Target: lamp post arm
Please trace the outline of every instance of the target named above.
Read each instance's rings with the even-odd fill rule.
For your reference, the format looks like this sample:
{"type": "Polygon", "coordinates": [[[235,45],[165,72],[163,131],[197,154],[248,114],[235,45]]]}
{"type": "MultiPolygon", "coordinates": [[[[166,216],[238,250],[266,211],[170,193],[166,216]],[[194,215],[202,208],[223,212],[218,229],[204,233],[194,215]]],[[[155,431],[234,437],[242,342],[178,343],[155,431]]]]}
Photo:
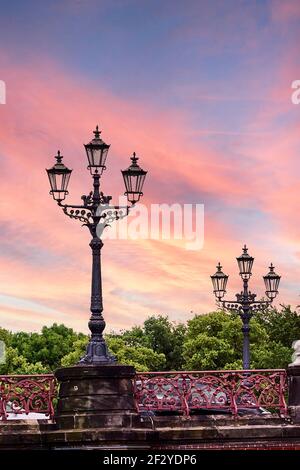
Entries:
{"type": "Polygon", "coordinates": [[[129,206],[105,206],[99,206],[97,211],[99,219],[96,230],[98,238],[101,238],[103,232],[106,227],[110,226],[114,221],[119,220],[125,218],[129,214],[130,208],[129,206]]]}
{"type": "Polygon", "coordinates": [[[64,210],[64,208],[81,209],[88,209],[88,207],[84,205],[80,205],[66,204],[62,204],[61,201],[57,201],[58,206],[62,207],[64,210]]]}
{"type": "MultiPolygon", "coordinates": [[[[63,210],[68,209],[72,209],[76,210],[76,209],[89,211],[91,212],[96,207],[93,205],[84,205],[66,204],[62,204],[61,201],[57,201],[58,206],[62,208],[63,210]]],[[[130,211],[130,209],[134,206],[125,206],[113,205],[111,206],[107,204],[99,203],[96,208],[98,209],[99,205],[103,207],[103,210],[100,209],[101,213],[105,210],[120,211],[118,210],[126,211],[126,215],[128,215],[130,211]]]]}
{"type": "Polygon", "coordinates": [[[129,214],[130,208],[129,206],[116,206],[104,205],[100,205],[97,212],[98,213],[97,215],[102,218],[107,217],[114,215],[115,219],[113,220],[118,220],[119,218],[123,218],[129,214]]]}
{"type": "Polygon", "coordinates": [[[259,311],[261,309],[265,309],[269,307],[272,303],[273,299],[271,301],[271,299],[267,301],[255,301],[251,303],[251,310],[257,312],[255,311],[259,311]]]}
{"type": "Polygon", "coordinates": [[[82,222],[86,225],[90,225],[94,223],[93,216],[93,208],[91,208],[81,205],[76,205],[62,204],[61,201],[58,201],[58,205],[62,208],[63,212],[69,217],[73,219],[76,219],[82,222]]]}
{"type": "MultiPolygon", "coordinates": [[[[243,302],[239,301],[220,301],[219,304],[224,310],[232,311],[236,311],[241,309],[243,306],[243,302]]],[[[250,311],[258,311],[259,309],[263,309],[267,308],[272,304],[272,300],[267,300],[269,301],[249,301],[248,306],[250,311]]]]}
{"type": "Polygon", "coordinates": [[[81,205],[65,204],[58,200],[58,205],[62,208],[63,212],[70,218],[78,220],[88,227],[93,235],[96,229],[99,238],[106,227],[111,225],[115,221],[126,217],[129,213],[132,206],[123,206],[115,205],[109,206],[110,196],[105,196],[100,192],[100,198],[98,203],[98,196],[96,198],[97,202],[93,201],[91,204],[91,196],[83,196],[85,199],[85,204],[81,205]]]}
{"type": "Polygon", "coordinates": [[[231,311],[238,311],[240,310],[242,306],[241,302],[237,301],[220,301],[219,304],[224,310],[231,311]]]}

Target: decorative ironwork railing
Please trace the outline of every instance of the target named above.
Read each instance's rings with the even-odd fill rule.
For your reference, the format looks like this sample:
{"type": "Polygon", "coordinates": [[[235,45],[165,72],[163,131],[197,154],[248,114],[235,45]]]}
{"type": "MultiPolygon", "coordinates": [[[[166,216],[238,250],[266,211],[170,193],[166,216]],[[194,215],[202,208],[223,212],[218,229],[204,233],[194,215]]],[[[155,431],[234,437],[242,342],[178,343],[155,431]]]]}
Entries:
{"type": "Polygon", "coordinates": [[[15,416],[18,419],[20,414],[28,415],[31,413],[42,413],[51,419],[54,417],[54,410],[53,401],[57,394],[57,386],[55,377],[51,374],[45,374],[43,375],[12,375],[0,376],[0,419],[6,420],[9,416],[12,420],[15,416]]]}
{"type": "MultiPolygon", "coordinates": [[[[287,390],[287,375],[285,370],[272,370],[204,371],[137,373],[134,380],[134,393],[138,411],[171,412],[177,412],[187,416],[196,412],[229,413],[236,417],[246,413],[263,414],[268,412],[276,412],[283,416],[287,416],[287,408],[285,397],[287,390]]],[[[54,414],[54,401],[57,396],[58,387],[55,377],[51,374],[39,375],[16,375],[0,376],[0,419],[14,418],[18,419],[22,414],[41,413],[53,420],[54,414]]]]}
{"type": "Polygon", "coordinates": [[[138,411],[171,412],[178,412],[186,416],[206,410],[212,413],[227,412],[236,417],[242,414],[264,414],[268,412],[276,412],[283,416],[287,415],[287,407],[285,399],[285,393],[287,389],[286,370],[240,370],[238,371],[205,371],[169,372],[137,373],[134,382],[134,392],[138,411]]]}

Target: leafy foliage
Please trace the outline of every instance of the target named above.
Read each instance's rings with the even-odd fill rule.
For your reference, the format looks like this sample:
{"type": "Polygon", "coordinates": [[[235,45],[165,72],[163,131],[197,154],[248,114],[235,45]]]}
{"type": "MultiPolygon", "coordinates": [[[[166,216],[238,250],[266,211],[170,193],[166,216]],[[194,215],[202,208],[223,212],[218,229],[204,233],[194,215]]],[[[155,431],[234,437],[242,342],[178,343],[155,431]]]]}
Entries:
{"type": "MultiPolygon", "coordinates": [[[[216,369],[238,369],[242,368],[242,353],[243,335],[241,329],[242,324],[238,314],[233,314],[229,315],[224,312],[215,312],[205,315],[196,315],[192,320],[188,321],[188,326],[184,346],[183,355],[187,369],[201,370],[216,369]]],[[[259,318],[252,318],[251,323],[250,335],[251,363],[251,368],[285,368],[290,361],[291,355],[291,343],[288,347],[279,341],[273,341],[270,329],[272,325],[263,321],[259,318]]],[[[291,336],[297,337],[298,331],[289,332],[291,336]]]]}
{"type": "Polygon", "coordinates": [[[300,316],[297,311],[293,311],[289,305],[287,306],[283,305],[280,310],[275,308],[264,311],[257,314],[256,318],[259,323],[265,328],[268,333],[270,340],[276,342],[276,343],[280,342],[284,347],[290,348],[293,341],[299,339],[300,331],[300,316]]]}
{"type": "MultiPolygon", "coordinates": [[[[183,363],[182,350],[186,332],[186,326],[180,323],[176,324],[173,323],[165,316],[160,315],[156,317],[152,316],[145,320],[143,327],[134,327],[130,330],[123,332],[120,336],[128,346],[136,346],[149,348],[159,354],[163,354],[165,358],[164,365],[160,370],[181,370],[183,363]]],[[[151,364],[149,370],[157,370],[155,364],[151,364]]]]}
{"type": "Polygon", "coordinates": [[[130,365],[134,366],[137,370],[142,371],[161,370],[165,367],[166,359],[163,353],[156,352],[151,348],[144,346],[128,346],[122,337],[106,337],[107,343],[110,350],[117,358],[119,363],[130,365]]]}
{"type": "Polygon", "coordinates": [[[50,327],[43,327],[41,333],[31,333],[19,332],[12,335],[11,346],[17,350],[19,354],[23,356],[28,361],[32,363],[41,362],[49,371],[55,369],[61,365],[62,358],[73,350],[73,345],[77,340],[86,337],[81,333],[76,333],[71,329],[62,324],[60,325],[54,324],[50,327]]]}
{"type": "Polygon", "coordinates": [[[32,363],[28,362],[24,356],[18,354],[17,350],[11,347],[7,347],[6,352],[5,363],[0,365],[0,374],[4,375],[15,374],[40,374],[50,372],[41,362],[32,363]]]}
{"type": "Polygon", "coordinates": [[[74,342],[72,350],[61,359],[61,366],[66,367],[71,366],[77,363],[78,363],[81,358],[85,353],[88,340],[87,336],[84,337],[79,339],[74,342]]]}
{"type": "MultiPolygon", "coordinates": [[[[241,329],[242,324],[238,315],[218,311],[203,315],[196,315],[184,325],[171,322],[167,316],[150,316],[143,324],[117,334],[108,334],[106,338],[109,349],[117,358],[119,363],[133,365],[138,371],[178,370],[242,369],[242,351],[243,337],[241,329]]],[[[0,327],[0,340],[6,343],[6,362],[0,365],[0,374],[31,374],[53,372],[57,367],[75,365],[85,352],[88,337],[81,333],[77,333],[63,325],[54,324],[50,327],[43,327],[40,333],[10,332],[0,327]]],[[[292,351],[291,345],[294,340],[299,339],[300,325],[300,316],[288,306],[282,306],[280,310],[274,309],[255,314],[250,323],[251,368],[285,368],[291,360],[292,351]]]]}

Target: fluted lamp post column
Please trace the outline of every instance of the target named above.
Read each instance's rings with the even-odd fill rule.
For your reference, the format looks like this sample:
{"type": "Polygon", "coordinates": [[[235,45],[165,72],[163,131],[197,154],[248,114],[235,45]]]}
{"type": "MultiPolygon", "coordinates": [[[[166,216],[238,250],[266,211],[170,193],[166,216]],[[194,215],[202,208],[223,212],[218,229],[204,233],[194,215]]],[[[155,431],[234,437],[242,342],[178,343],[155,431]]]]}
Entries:
{"type": "Polygon", "coordinates": [[[93,419],[97,416],[97,425],[106,423],[103,416],[109,417],[118,415],[119,419],[135,409],[131,379],[134,374],[134,367],[116,364],[116,357],[109,353],[103,334],[106,325],[103,315],[103,306],[101,264],[101,251],[103,244],[101,237],[103,230],[113,222],[127,216],[130,210],[140,199],[143,194],[143,186],[147,172],[138,165],[138,158],[135,153],[131,158],[131,164],[127,169],[122,171],[125,187],[125,192],[129,205],[121,206],[111,204],[111,196],[104,195],[101,189],[101,179],[106,167],[106,160],[110,146],[101,139],[98,125],[94,132],[94,137],[85,147],[88,163],[88,168],[92,177],[92,189],[88,194],[81,197],[82,202],[78,204],[65,204],[64,200],[68,194],[68,185],[72,171],[64,165],[62,154],[58,151],[55,165],[47,171],[51,188],[50,193],[66,215],[72,219],[78,220],[84,226],[88,228],[91,236],[90,246],[92,253],[91,302],[90,306],[91,314],[88,324],[91,334],[85,354],[76,366],[56,370],[56,376],[61,383],[58,407],[58,421],[62,427],[77,427],[94,425],[93,419]]]}
{"type": "Polygon", "coordinates": [[[239,273],[243,282],[243,288],[241,292],[236,295],[236,301],[230,301],[222,300],[226,292],[226,288],[228,279],[228,275],[224,274],[220,262],[217,266],[217,272],[211,276],[213,287],[213,291],[220,307],[226,311],[236,311],[239,315],[242,321],[243,343],[243,369],[250,369],[250,343],[249,339],[250,327],[250,321],[254,313],[264,308],[269,307],[278,293],[278,289],[280,280],[280,276],[276,274],[273,264],[270,265],[268,274],[263,277],[266,291],[264,292],[269,300],[255,301],[256,295],[249,290],[248,283],[252,273],[254,258],[248,254],[248,249],[245,244],[242,254],[236,258],[239,266],[239,273]]]}

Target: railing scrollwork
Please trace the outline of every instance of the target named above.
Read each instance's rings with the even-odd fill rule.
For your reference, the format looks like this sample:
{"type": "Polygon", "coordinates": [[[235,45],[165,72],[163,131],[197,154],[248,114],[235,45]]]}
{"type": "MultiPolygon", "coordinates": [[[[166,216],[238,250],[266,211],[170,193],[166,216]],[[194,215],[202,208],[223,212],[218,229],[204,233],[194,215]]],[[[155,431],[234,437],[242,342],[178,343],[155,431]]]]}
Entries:
{"type": "Polygon", "coordinates": [[[24,419],[31,413],[42,413],[51,419],[54,417],[54,400],[57,395],[57,385],[55,377],[51,374],[45,375],[12,375],[0,376],[0,419],[7,420],[8,414],[12,420],[17,415],[24,415],[24,419]]]}

